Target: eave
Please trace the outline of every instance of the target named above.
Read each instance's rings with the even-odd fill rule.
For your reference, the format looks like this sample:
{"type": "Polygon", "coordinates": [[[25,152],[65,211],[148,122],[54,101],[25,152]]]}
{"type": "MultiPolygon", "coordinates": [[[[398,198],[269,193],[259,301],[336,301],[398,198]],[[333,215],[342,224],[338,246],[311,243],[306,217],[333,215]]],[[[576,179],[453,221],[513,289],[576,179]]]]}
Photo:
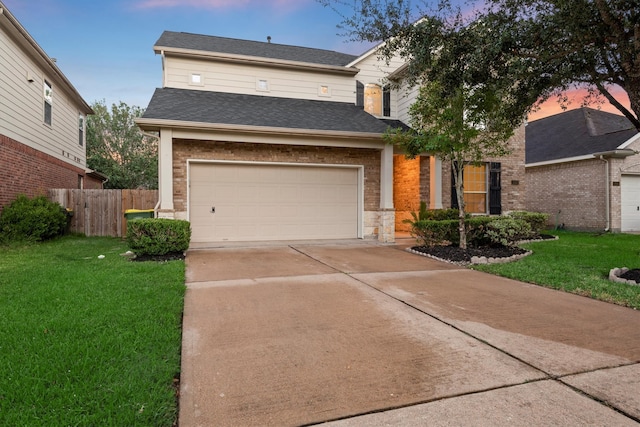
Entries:
{"type": "Polygon", "coordinates": [[[186,58],[196,58],[227,63],[240,64],[295,70],[309,71],[340,75],[355,76],[360,70],[355,67],[347,66],[345,67],[294,61],[259,57],[206,51],[177,48],[161,46],[154,46],[154,53],[166,56],[172,56],[186,58]]]}
{"type": "Polygon", "coordinates": [[[0,1],[0,23],[5,22],[9,25],[2,25],[9,34],[13,36],[22,47],[42,69],[46,71],[56,83],[62,87],[79,106],[82,111],[87,114],[94,114],[94,112],[71,83],[62,72],[55,63],[30,35],[27,31],[0,1]]]}
{"type": "Polygon", "coordinates": [[[183,121],[175,120],[138,118],[134,122],[144,131],[159,131],[162,129],[175,129],[193,131],[215,132],[225,134],[235,134],[237,133],[276,136],[297,137],[306,137],[328,139],[337,138],[341,139],[362,140],[382,142],[383,133],[358,132],[331,130],[304,129],[261,126],[252,126],[232,124],[214,123],[183,121]]]}

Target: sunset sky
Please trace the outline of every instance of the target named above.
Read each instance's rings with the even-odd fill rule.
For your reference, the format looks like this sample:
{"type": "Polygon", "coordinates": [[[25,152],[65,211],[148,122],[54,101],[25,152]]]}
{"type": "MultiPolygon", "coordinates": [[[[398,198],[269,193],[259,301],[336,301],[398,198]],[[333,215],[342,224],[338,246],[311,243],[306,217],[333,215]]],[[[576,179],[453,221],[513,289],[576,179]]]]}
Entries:
{"type": "MultiPolygon", "coordinates": [[[[130,105],[146,107],[156,87],[161,85],[161,59],[153,53],[153,45],[164,30],[179,31],[251,40],[265,41],[271,35],[273,43],[287,44],[332,50],[358,55],[372,46],[348,42],[337,27],[342,19],[336,11],[322,6],[315,0],[109,0],[97,1],[75,0],[2,0],[9,10],[48,54],[57,60],[57,64],[88,103],[104,99],[108,105],[122,101],[130,105]]],[[[530,120],[562,111],[556,101],[550,101],[542,110],[531,116],[530,120]]],[[[570,104],[569,109],[580,107],[580,98],[570,104]]],[[[607,103],[601,109],[612,111],[607,103]]],[[[349,15],[349,10],[344,8],[343,13],[349,15]]]]}

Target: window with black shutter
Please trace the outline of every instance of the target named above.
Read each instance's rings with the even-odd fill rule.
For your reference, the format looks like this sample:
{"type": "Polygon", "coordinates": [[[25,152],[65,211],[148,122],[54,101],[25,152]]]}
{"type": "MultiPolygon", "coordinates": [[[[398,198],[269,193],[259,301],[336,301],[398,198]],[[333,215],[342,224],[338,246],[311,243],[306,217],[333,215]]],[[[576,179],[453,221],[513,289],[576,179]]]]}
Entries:
{"type": "Polygon", "coordinates": [[[499,215],[502,213],[501,200],[501,163],[497,162],[490,162],[489,185],[489,213],[493,215],[499,215]]]}
{"type": "Polygon", "coordinates": [[[390,87],[386,85],[383,89],[383,116],[386,117],[390,117],[391,115],[391,94],[390,87]]]}

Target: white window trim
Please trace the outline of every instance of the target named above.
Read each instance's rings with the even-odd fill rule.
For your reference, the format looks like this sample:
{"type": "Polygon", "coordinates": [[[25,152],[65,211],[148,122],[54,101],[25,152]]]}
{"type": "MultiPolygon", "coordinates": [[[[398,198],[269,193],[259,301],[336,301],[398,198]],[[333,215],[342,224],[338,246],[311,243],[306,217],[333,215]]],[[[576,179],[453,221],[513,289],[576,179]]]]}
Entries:
{"type": "Polygon", "coordinates": [[[192,72],[190,75],[189,81],[189,85],[194,86],[204,86],[204,77],[202,73],[192,72]]]}
{"type": "Polygon", "coordinates": [[[321,84],[318,88],[318,96],[321,97],[330,97],[332,96],[331,91],[331,89],[329,85],[321,84]]]}
{"type": "Polygon", "coordinates": [[[266,79],[256,79],[256,91],[263,92],[270,92],[269,81],[266,79]]]}

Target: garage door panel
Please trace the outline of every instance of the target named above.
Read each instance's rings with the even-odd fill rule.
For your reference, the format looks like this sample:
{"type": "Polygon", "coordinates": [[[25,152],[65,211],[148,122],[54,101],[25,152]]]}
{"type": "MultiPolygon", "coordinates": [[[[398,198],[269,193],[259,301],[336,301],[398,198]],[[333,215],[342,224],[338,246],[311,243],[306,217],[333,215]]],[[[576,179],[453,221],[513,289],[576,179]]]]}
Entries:
{"type": "Polygon", "coordinates": [[[196,242],[331,238],[358,238],[359,204],[359,181],[357,168],[251,164],[196,164],[190,166],[189,216],[192,228],[192,240],[196,242]],[[215,206],[215,213],[210,212],[215,206]]]}
{"type": "Polygon", "coordinates": [[[621,231],[640,231],[640,176],[634,175],[625,175],[621,177],[621,231]]]}

